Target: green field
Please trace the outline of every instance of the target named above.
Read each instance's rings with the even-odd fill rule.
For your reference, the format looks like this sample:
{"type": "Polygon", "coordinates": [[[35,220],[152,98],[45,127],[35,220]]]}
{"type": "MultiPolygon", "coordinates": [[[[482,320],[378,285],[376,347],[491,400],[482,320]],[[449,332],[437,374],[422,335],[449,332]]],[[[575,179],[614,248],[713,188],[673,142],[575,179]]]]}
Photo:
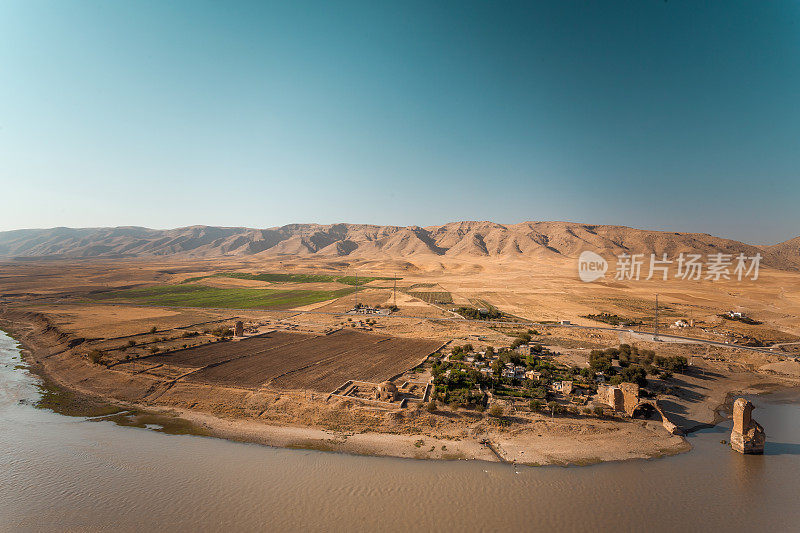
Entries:
{"type": "Polygon", "coordinates": [[[181,283],[189,283],[198,281],[209,278],[229,278],[262,281],[267,282],[315,283],[320,282],[336,282],[353,286],[360,286],[375,280],[391,280],[396,279],[391,277],[367,277],[341,276],[318,274],[263,273],[256,274],[246,273],[216,273],[211,275],[188,278],[181,283]]]}
{"type": "Polygon", "coordinates": [[[183,284],[179,285],[166,285],[109,292],[94,297],[96,299],[130,301],[144,304],[183,307],[238,308],[266,308],[285,309],[312,304],[345,296],[355,291],[354,287],[348,287],[336,290],[294,290],[208,287],[203,285],[183,284]]]}

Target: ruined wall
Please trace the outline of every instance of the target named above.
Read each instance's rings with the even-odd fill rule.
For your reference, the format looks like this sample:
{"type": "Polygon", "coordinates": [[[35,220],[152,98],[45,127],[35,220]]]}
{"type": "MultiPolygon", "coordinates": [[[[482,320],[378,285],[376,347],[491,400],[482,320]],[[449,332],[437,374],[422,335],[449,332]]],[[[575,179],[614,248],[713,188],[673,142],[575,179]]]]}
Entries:
{"type": "Polygon", "coordinates": [[[765,434],[763,429],[751,416],[754,405],[744,398],[739,398],[734,402],[733,411],[733,428],[731,433],[730,442],[732,449],[744,454],[762,454],[764,450],[765,440],[765,434]]]}
{"type": "Polygon", "coordinates": [[[624,412],[630,416],[632,416],[634,411],[639,403],[639,387],[637,384],[624,382],[620,384],[619,388],[622,391],[624,407],[624,412]]]}

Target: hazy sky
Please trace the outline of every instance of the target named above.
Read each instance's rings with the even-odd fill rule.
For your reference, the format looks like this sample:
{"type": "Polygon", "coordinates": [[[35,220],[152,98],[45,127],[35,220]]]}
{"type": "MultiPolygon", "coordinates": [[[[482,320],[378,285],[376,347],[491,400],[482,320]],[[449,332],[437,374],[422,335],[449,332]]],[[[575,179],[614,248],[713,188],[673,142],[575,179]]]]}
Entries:
{"type": "Polygon", "coordinates": [[[263,227],[299,222],[429,225],[464,219],[511,223],[527,220],[565,220],[715,234],[752,242],[778,242],[800,234],[800,1],[665,1],[439,2],[284,2],[0,1],[0,230],[30,227],[132,225],[162,228],[198,224],[263,227]]]}

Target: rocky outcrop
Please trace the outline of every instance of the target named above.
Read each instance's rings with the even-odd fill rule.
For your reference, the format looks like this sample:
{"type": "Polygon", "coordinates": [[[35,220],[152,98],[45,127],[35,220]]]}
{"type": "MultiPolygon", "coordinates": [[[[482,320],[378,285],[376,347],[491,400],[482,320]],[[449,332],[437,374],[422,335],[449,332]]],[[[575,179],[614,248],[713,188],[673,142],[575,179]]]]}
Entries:
{"type": "Polygon", "coordinates": [[[730,442],[732,449],[744,454],[762,454],[764,450],[765,440],[765,433],[763,429],[756,421],[751,418],[751,413],[754,408],[753,404],[743,398],[739,398],[734,402],[733,411],[733,420],[734,424],[730,438],[730,442]]]}

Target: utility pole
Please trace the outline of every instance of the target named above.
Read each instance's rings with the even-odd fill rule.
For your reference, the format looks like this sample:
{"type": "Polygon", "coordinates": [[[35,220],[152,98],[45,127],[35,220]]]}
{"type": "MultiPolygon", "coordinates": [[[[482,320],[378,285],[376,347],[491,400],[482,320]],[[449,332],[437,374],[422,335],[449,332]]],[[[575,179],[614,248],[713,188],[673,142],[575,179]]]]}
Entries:
{"type": "Polygon", "coordinates": [[[656,292],[655,299],[655,312],[654,331],[653,340],[657,342],[658,340],[658,295],[656,292]]]}

